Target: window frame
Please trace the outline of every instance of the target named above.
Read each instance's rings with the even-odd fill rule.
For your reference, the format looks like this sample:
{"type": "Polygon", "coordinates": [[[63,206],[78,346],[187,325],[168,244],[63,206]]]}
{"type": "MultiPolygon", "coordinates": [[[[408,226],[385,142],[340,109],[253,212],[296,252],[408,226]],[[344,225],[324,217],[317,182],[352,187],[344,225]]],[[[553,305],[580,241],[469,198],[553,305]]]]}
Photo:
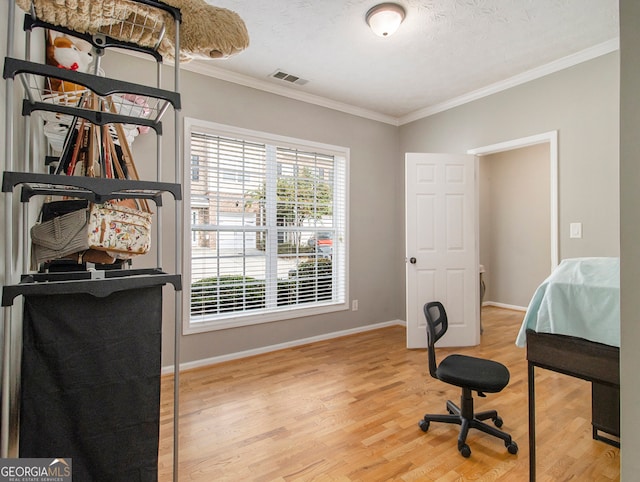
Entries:
{"type": "Polygon", "coordinates": [[[292,319],[349,310],[349,160],[350,148],[304,140],[217,123],[189,117],[185,117],[183,123],[184,159],[191,159],[191,132],[197,132],[215,136],[235,138],[250,142],[274,145],[278,147],[311,151],[334,156],[344,161],[344,212],[342,216],[344,225],[342,265],[343,300],[317,303],[312,306],[298,305],[286,305],[268,312],[254,313],[247,311],[222,319],[192,322],[190,306],[192,274],[191,269],[192,240],[191,222],[191,163],[185,163],[183,179],[184,200],[183,205],[183,219],[185,219],[182,268],[183,282],[182,298],[183,334],[192,334],[292,319]]]}

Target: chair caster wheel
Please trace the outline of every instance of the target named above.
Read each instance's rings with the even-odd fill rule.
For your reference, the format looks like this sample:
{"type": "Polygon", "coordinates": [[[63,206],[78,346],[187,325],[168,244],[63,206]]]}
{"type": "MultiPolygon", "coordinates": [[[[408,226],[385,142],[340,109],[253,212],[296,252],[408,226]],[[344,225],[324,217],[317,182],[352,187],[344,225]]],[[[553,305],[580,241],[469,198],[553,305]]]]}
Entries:
{"type": "Polygon", "coordinates": [[[501,428],[503,425],[503,419],[499,416],[492,420],[497,428],[501,428]]]}
{"type": "Polygon", "coordinates": [[[518,450],[518,447],[516,443],[512,441],[512,442],[506,444],[507,449],[510,454],[517,454],[518,450]]]}
{"type": "Polygon", "coordinates": [[[430,422],[429,421],[421,420],[418,425],[423,432],[427,432],[429,428],[430,424],[430,422]]]}
{"type": "Polygon", "coordinates": [[[462,456],[466,458],[470,457],[471,453],[470,447],[466,444],[461,445],[463,446],[459,446],[459,450],[462,456]]]}

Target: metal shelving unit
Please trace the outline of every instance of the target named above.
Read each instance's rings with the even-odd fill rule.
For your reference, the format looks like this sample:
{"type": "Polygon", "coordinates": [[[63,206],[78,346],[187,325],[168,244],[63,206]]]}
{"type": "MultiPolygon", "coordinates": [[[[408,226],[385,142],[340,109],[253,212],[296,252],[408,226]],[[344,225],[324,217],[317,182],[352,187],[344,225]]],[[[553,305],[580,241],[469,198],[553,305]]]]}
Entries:
{"type": "MultiPolygon", "coordinates": [[[[47,23],[37,17],[45,0],[32,0],[31,11],[25,15],[23,26],[26,33],[26,60],[14,58],[14,38],[15,2],[9,1],[7,48],[3,74],[6,84],[6,136],[2,188],[4,194],[5,236],[5,266],[2,293],[3,318],[0,324],[2,354],[2,387],[0,431],[0,457],[18,457],[20,389],[21,319],[12,309],[17,297],[25,296],[71,295],[81,293],[102,297],[118,291],[171,284],[175,290],[173,461],[173,478],[178,481],[178,449],[180,340],[182,320],[181,274],[182,242],[182,174],[179,123],[180,100],[179,87],[179,60],[175,64],[172,90],[160,89],[162,57],[157,51],[166,29],[165,22],[172,21],[175,29],[175,59],[179,59],[181,15],[179,9],[155,0],[120,0],[120,6],[130,6],[131,14],[122,22],[122,11],[112,11],[120,22],[118,27],[103,28],[98,32],[75,31],[66,26],[47,23]],[[35,197],[58,195],[84,199],[99,203],[113,199],[148,199],[156,204],[157,268],[148,270],[130,269],[95,270],[89,268],[66,272],[35,273],[26,271],[26,263],[15,258],[28,256],[24,240],[22,253],[14,248],[16,238],[28,239],[29,209],[23,208],[21,213],[14,208],[14,191],[20,187],[19,201],[25,206],[35,197]],[[23,96],[21,114],[26,117],[38,111],[54,114],[72,129],[76,127],[79,118],[95,125],[131,124],[147,126],[154,130],[157,138],[156,180],[90,178],[33,172],[25,158],[16,163],[14,151],[14,84],[21,84],[23,96]],[[92,75],[30,61],[31,30],[43,28],[78,37],[91,43],[98,60],[92,75]],[[157,63],[157,86],[147,86],[97,75],[100,56],[111,46],[149,54],[157,63]],[[162,269],[161,210],[163,194],[169,194],[175,202],[175,259],[174,274],[168,274],[162,269]],[[174,183],[162,182],[163,155],[161,146],[162,126],[161,120],[170,108],[174,111],[175,166],[174,183]],[[56,91],[48,86],[52,79],[75,84],[73,92],[56,91]],[[140,34],[141,42],[131,42],[132,33],[140,34]],[[21,263],[24,271],[17,280],[16,267],[21,263]],[[95,101],[90,104],[83,101],[89,93],[95,101]],[[22,224],[22,235],[12,226],[22,224]]],[[[31,136],[30,128],[24,130],[31,136]]]]}

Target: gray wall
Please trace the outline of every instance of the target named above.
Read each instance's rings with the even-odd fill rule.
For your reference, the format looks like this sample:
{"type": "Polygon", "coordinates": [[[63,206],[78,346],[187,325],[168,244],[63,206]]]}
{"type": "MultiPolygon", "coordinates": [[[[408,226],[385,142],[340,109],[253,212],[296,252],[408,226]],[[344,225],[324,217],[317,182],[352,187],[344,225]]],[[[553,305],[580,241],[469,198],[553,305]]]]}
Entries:
{"type": "Polygon", "coordinates": [[[485,268],[484,278],[487,288],[484,301],[526,308],[536,288],[551,272],[550,224],[550,184],[549,143],[544,143],[480,157],[479,162],[480,220],[479,224],[480,240],[480,262],[485,268]]]}
{"type": "Polygon", "coordinates": [[[620,160],[621,276],[621,481],[637,481],[640,470],[640,459],[637,454],[640,449],[640,432],[638,428],[638,417],[640,417],[640,385],[638,381],[638,347],[640,343],[640,324],[637,317],[640,312],[640,242],[640,227],[638,209],[640,205],[640,49],[640,3],[636,0],[620,0],[621,35],[621,82],[620,105],[621,132],[620,141],[620,160]]]}
{"type": "Polygon", "coordinates": [[[619,162],[618,144],[619,140],[619,54],[615,52],[513,88],[400,127],[401,150],[411,152],[440,152],[463,153],[471,149],[555,130],[559,132],[559,259],[582,256],[619,256],[619,186],[618,182],[619,162]],[[569,222],[583,222],[583,239],[569,239],[569,222]]]}
{"type": "MultiPolygon", "coordinates": [[[[399,151],[399,133],[397,127],[373,121],[185,71],[182,75],[181,90],[184,116],[318,142],[348,147],[350,151],[349,218],[349,299],[359,299],[359,311],[341,311],[326,315],[280,321],[264,324],[183,336],[181,343],[181,362],[189,362],[359,327],[370,324],[404,319],[404,259],[402,229],[403,198],[398,195],[402,190],[403,174],[398,167],[399,151]]],[[[153,78],[154,66],[148,62],[115,53],[105,60],[104,67],[110,76],[146,79],[153,78]]],[[[136,162],[146,176],[153,175],[155,135],[150,134],[137,138],[133,145],[136,162]]],[[[165,211],[166,224],[163,268],[173,270],[172,203],[167,201],[165,211]]],[[[164,366],[172,364],[173,324],[172,292],[168,291],[167,321],[164,328],[164,366]]],[[[164,123],[164,149],[167,154],[173,152],[172,115],[166,115],[164,123]]],[[[173,174],[173,160],[169,160],[164,167],[167,179],[173,174]]],[[[162,76],[169,81],[171,73],[167,68],[162,76]]]]}

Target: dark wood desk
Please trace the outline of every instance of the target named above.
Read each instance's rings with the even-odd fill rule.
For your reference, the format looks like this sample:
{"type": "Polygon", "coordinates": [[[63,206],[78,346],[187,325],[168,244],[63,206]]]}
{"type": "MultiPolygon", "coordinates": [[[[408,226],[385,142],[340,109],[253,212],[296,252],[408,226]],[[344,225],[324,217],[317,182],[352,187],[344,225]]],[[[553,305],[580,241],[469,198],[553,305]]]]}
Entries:
{"type": "Polygon", "coordinates": [[[619,438],[619,424],[619,348],[565,335],[539,333],[532,330],[527,330],[528,389],[530,481],[535,481],[536,477],[535,394],[535,367],[543,368],[592,382],[592,422],[594,438],[619,446],[619,442],[599,435],[599,430],[619,438]]]}

